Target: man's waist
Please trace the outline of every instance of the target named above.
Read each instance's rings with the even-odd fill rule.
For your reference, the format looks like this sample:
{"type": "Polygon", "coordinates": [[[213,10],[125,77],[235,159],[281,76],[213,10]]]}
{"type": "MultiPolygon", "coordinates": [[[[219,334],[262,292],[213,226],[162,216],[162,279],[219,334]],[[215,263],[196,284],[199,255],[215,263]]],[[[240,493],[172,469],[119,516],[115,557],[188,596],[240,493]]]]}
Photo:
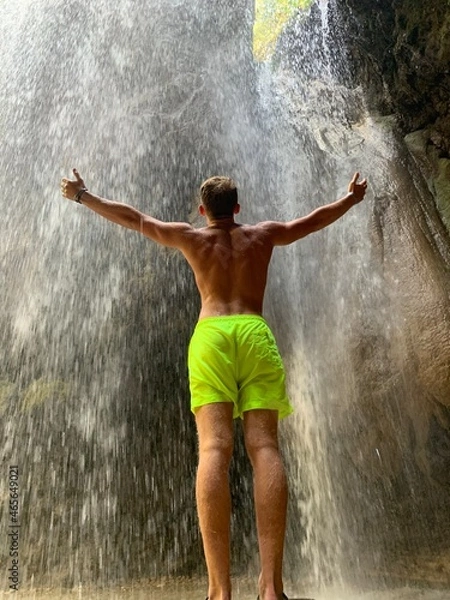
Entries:
{"type": "Polygon", "coordinates": [[[239,300],[227,301],[216,301],[218,300],[203,301],[201,310],[199,316],[199,320],[204,318],[228,316],[241,315],[253,315],[262,316],[262,305],[259,301],[255,301],[251,299],[237,299],[239,300]]]}
{"type": "Polygon", "coordinates": [[[264,317],[260,314],[256,313],[234,313],[230,314],[216,314],[212,315],[200,316],[197,323],[207,322],[206,321],[210,322],[215,320],[219,321],[234,320],[238,321],[241,320],[250,320],[254,319],[256,320],[265,321],[264,317]]]}

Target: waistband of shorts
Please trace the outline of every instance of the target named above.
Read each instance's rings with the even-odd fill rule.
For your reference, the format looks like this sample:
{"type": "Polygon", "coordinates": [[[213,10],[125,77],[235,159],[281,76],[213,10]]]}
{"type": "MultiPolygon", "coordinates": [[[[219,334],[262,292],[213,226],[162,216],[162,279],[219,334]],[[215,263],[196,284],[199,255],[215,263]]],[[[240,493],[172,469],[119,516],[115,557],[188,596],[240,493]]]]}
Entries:
{"type": "Polygon", "coordinates": [[[263,316],[255,314],[235,314],[231,315],[210,316],[201,318],[197,323],[196,326],[197,327],[204,325],[216,323],[226,323],[249,322],[247,323],[256,322],[262,322],[267,324],[267,322],[263,316]]]}

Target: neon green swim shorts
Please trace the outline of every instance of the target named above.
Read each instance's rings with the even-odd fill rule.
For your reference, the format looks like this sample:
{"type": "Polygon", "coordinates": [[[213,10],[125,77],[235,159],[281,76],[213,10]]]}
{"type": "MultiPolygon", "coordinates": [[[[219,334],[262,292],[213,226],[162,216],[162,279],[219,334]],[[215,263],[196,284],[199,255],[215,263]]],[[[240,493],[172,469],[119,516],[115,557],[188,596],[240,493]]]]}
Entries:
{"type": "Polygon", "coordinates": [[[197,324],[190,342],[188,354],[188,363],[192,413],[204,405],[219,402],[234,402],[233,418],[241,417],[245,411],[256,409],[270,409],[278,411],[280,420],[290,414],[293,410],[286,395],[284,367],[273,334],[263,317],[256,315],[239,315],[208,317],[200,320],[197,324]]]}

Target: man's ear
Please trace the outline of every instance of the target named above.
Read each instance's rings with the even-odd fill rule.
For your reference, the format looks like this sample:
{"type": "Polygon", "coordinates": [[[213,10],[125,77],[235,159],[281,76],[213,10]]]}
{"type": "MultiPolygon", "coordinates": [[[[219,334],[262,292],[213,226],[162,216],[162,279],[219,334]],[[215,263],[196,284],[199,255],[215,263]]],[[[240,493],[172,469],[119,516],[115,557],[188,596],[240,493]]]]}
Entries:
{"type": "Polygon", "coordinates": [[[239,203],[235,203],[237,204],[234,206],[233,214],[238,214],[240,212],[240,208],[241,208],[239,203]]]}
{"type": "Polygon", "coordinates": [[[198,211],[201,216],[206,216],[206,213],[205,208],[201,203],[198,208],[198,211]]]}

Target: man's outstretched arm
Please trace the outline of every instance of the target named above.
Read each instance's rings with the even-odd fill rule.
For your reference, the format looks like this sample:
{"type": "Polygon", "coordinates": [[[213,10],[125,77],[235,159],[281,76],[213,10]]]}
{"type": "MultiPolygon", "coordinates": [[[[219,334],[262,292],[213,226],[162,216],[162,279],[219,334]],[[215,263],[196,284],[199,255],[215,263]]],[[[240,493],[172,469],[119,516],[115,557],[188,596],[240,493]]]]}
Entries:
{"type": "Polygon", "coordinates": [[[76,169],[73,168],[74,180],[63,178],[61,182],[61,193],[66,198],[83,204],[101,216],[124,227],[137,231],[157,242],[164,245],[174,247],[181,247],[193,229],[188,223],[172,223],[161,221],[143,213],[137,209],[123,203],[108,200],[95,195],[88,191],[82,178],[76,169]]]}
{"type": "Polygon", "coordinates": [[[261,226],[265,228],[271,236],[273,245],[286,245],[294,242],[316,231],[323,229],[337,220],[341,217],[353,206],[363,200],[367,186],[367,181],[364,179],[358,183],[359,173],[355,174],[348,187],[348,193],[342,198],[330,204],[322,206],[316,209],[308,215],[289,222],[269,222],[261,223],[261,226]]]}

